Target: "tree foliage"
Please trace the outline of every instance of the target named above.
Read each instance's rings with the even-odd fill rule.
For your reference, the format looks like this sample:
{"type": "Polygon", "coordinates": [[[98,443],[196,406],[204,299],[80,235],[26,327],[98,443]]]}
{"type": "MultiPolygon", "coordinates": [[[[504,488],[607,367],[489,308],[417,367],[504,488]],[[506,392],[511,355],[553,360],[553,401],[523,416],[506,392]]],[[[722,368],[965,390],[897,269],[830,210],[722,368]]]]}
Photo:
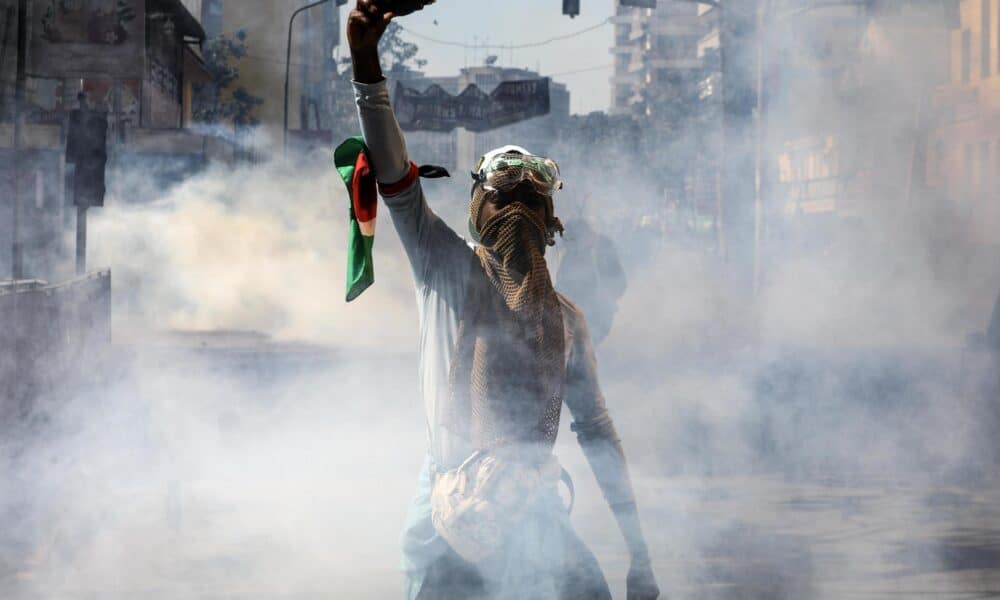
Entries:
{"type": "Polygon", "coordinates": [[[380,59],[389,72],[395,71],[401,68],[423,68],[427,63],[426,59],[416,58],[419,51],[417,44],[405,40],[401,35],[402,28],[396,22],[390,22],[379,44],[380,59]]]}
{"type": "Polygon", "coordinates": [[[240,73],[235,61],[247,55],[246,32],[239,30],[231,37],[221,35],[208,39],[203,46],[203,59],[212,81],[207,83],[196,85],[194,91],[195,95],[194,118],[197,122],[208,124],[231,122],[238,128],[253,126],[260,123],[253,115],[253,109],[263,103],[263,99],[253,94],[242,85],[228,91],[230,86],[239,80],[240,73]]]}
{"type": "MultiPolygon", "coordinates": [[[[400,33],[404,30],[394,22],[390,22],[379,44],[380,61],[387,76],[392,78],[394,74],[424,67],[428,62],[424,59],[418,58],[419,48],[416,44],[405,40],[400,33]]],[[[351,58],[344,58],[340,60],[339,71],[333,86],[334,96],[331,118],[331,127],[336,132],[343,132],[347,135],[357,131],[358,127],[352,80],[351,58]]]]}

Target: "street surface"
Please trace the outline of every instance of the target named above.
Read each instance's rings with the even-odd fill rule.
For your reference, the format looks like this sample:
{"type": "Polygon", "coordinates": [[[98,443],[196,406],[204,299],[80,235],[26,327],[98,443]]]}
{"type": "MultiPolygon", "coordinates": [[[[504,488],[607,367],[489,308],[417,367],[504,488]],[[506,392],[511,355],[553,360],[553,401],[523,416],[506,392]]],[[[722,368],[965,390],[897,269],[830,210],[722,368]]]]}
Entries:
{"type": "MultiPolygon", "coordinates": [[[[709,480],[669,479],[640,482],[647,528],[662,588],[671,598],[1000,598],[1000,490],[926,489],[897,486],[838,487],[787,483],[767,478],[730,478],[709,480]]],[[[27,598],[397,598],[399,586],[393,544],[401,513],[374,514],[359,501],[350,516],[369,524],[367,540],[338,536],[330,522],[310,523],[299,514],[269,515],[251,502],[213,498],[208,491],[189,490],[183,515],[171,514],[169,490],[131,490],[129,516],[106,516],[107,529],[80,532],[81,523],[52,521],[45,542],[23,557],[4,555],[3,589],[30,592],[27,598]],[[80,535],[91,536],[98,551],[109,552],[118,541],[137,546],[111,564],[93,564],[79,572],[55,573],[62,561],[85,549],[60,546],[80,535]],[[356,550],[348,564],[328,564],[314,537],[317,529],[334,533],[329,540],[331,556],[341,555],[346,544],[356,550]],[[261,589],[261,578],[289,579],[282,584],[272,580],[261,589]],[[300,544],[293,534],[298,526],[304,533],[300,544]]],[[[617,539],[607,535],[612,519],[597,505],[579,512],[574,518],[583,536],[590,541],[621,597],[627,562],[617,539]]]]}
{"type": "MultiPolygon", "coordinates": [[[[213,355],[145,357],[80,399],[59,408],[27,449],[4,455],[0,477],[0,597],[7,599],[183,600],[357,598],[399,598],[402,581],[397,569],[399,531],[423,455],[423,411],[416,398],[413,356],[364,358],[293,352],[275,356],[243,352],[213,355]]],[[[660,428],[644,413],[613,404],[627,451],[663,597],[701,599],[1000,598],[1000,484],[984,476],[945,479],[902,469],[890,478],[812,474],[791,478],[767,467],[749,474],[672,472],[662,466],[670,457],[648,441],[660,428]]],[[[623,598],[628,561],[621,538],[565,420],[556,452],[575,479],[578,499],[573,521],[602,564],[617,596],[623,598]]],[[[613,384],[608,397],[625,396],[613,384]]]]}

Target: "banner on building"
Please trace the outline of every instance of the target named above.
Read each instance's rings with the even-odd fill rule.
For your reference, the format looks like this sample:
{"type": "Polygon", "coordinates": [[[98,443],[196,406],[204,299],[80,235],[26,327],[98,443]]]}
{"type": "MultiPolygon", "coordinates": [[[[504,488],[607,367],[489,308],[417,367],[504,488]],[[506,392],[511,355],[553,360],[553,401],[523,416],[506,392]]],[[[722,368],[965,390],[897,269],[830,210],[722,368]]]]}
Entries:
{"type": "Polygon", "coordinates": [[[657,8],[657,0],[620,0],[621,6],[628,6],[640,8],[657,8]]]}
{"type": "Polygon", "coordinates": [[[398,119],[402,128],[409,131],[418,130],[446,132],[462,126],[472,132],[481,132],[498,128],[550,113],[550,80],[546,78],[503,82],[489,95],[475,85],[471,85],[457,96],[450,94],[438,85],[433,85],[423,92],[407,87],[401,83],[397,83],[393,101],[398,119]]]}
{"type": "Polygon", "coordinates": [[[94,0],[69,2],[64,0],[32,0],[28,15],[30,47],[28,56],[30,72],[38,76],[64,78],[99,76],[114,73],[120,77],[140,79],[144,76],[144,45],[146,14],[144,0],[94,0]]]}

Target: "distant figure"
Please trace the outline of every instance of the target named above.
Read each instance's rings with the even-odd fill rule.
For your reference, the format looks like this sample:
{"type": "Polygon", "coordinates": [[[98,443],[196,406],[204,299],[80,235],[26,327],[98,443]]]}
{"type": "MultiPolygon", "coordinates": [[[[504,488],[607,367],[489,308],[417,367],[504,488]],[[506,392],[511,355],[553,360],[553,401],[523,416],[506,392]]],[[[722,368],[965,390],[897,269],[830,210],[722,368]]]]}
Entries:
{"type": "Polygon", "coordinates": [[[610,332],[618,307],[618,303],[627,288],[626,276],[616,247],[611,239],[593,229],[585,219],[580,218],[567,223],[564,237],[565,253],[558,270],[556,286],[580,307],[590,326],[592,339],[595,344],[601,343],[610,332]]]}

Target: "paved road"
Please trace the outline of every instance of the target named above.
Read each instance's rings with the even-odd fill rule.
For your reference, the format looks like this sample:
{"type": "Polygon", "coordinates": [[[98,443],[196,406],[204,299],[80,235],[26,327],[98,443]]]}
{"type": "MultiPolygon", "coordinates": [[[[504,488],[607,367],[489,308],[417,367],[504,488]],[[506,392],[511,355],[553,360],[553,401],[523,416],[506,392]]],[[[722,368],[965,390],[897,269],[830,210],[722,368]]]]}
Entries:
{"type": "MultiPolygon", "coordinates": [[[[657,571],[663,588],[671,598],[728,599],[825,598],[1000,598],[1000,491],[894,486],[843,486],[789,483],[767,478],[641,480],[639,485],[657,571]]],[[[384,501],[353,507],[348,514],[322,508],[331,491],[315,489],[314,503],[308,500],[309,484],[293,477],[282,482],[286,491],[294,490],[295,502],[226,496],[225,486],[123,490],[114,500],[119,510],[81,520],[60,520],[58,515],[40,526],[46,534],[18,560],[8,547],[1,580],[3,589],[20,591],[31,598],[398,598],[394,540],[400,514],[388,511],[384,501]]],[[[605,507],[587,500],[574,518],[583,536],[591,543],[620,595],[627,563],[605,507]]],[[[405,485],[388,485],[387,491],[403,494],[405,485]]]]}
{"type": "Polygon", "coordinates": [[[914,487],[872,484],[861,486],[794,484],[770,478],[735,478],[711,480],[682,479],[644,482],[644,497],[657,499],[654,510],[647,511],[658,572],[671,597],[711,599],[831,598],[1000,598],[1000,488],[988,491],[941,487],[914,487]]]}
{"type": "MultiPolygon", "coordinates": [[[[298,369],[285,379],[247,377],[261,369],[243,362],[207,375],[185,367],[168,373],[158,361],[144,376],[102,387],[100,398],[84,398],[60,409],[37,446],[12,461],[5,448],[0,462],[0,599],[203,600],[230,599],[398,598],[401,582],[397,569],[399,530],[423,453],[422,408],[413,399],[416,387],[411,358],[384,360],[376,371],[325,363],[314,371],[298,369]]],[[[1000,598],[1000,483],[974,480],[964,487],[936,482],[929,474],[886,482],[791,481],[770,475],[735,477],[666,477],[648,470],[658,464],[655,446],[644,446],[627,418],[622,431],[636,457],[634,475],[659,578],[667,597],[701,599],[1000,598]]],[[[601,561],[619,598],[627,567],[623,545],[571,435],[563,431],[558,452],[577,482],[578,504],[573,520],[601,561]]]]}

